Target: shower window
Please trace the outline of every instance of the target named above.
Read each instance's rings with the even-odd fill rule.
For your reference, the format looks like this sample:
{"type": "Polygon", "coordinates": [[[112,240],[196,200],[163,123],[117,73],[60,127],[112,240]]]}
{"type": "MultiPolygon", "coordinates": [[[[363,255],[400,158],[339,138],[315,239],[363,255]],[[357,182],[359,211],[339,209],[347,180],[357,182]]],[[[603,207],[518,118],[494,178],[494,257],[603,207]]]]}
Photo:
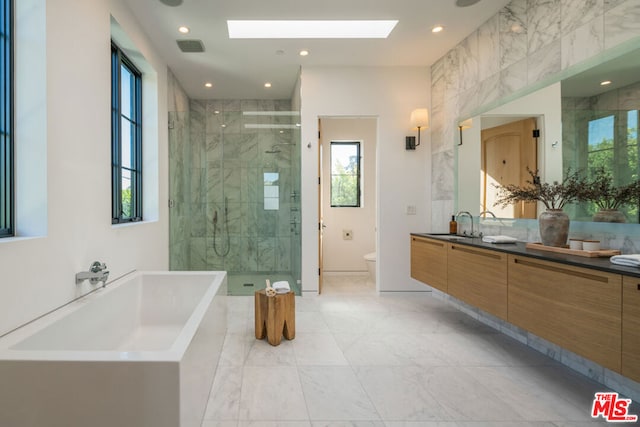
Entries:
{"type": "Polygon", "coordinates": [[[134,65],[116,45],[112,42],[112,224],[142,221],[142,88],[142,75],[134,65]]]}
{"type": "Polygon", "coordinates": [[[13,38],[12,19],[13,13],[11,0],[0,0],[0,101],[1,108],[0,119],[0,237],[13,236],[13,103],[13,38]]]}
{"type": "Polygon", "coordinates": [[[331,207],[361,207],[361,179],[360,142],[338,142],[332,141],[330,146],[331,166],[331,207]]]}
{"type": "Polygon", "coordinates": [[[279,210],[279,173],[264,173],[264,210],[279,210]]]}

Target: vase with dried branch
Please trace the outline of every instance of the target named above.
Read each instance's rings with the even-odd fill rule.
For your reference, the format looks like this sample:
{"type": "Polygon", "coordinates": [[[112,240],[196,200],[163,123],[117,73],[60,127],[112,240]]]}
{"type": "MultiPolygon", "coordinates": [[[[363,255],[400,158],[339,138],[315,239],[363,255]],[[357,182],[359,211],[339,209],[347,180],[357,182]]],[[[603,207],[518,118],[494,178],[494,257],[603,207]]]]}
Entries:
{"type": "Polygon", "coordinates": [[[561,247],[566,245],[570,223],[568,215],[563,210],[564,206],[577,200],[585,181],[577,172],[567,171],[566,176],[562,182],[543,183],[540,178],[538,170],[534,171],[527,169],[532,178],[526,181],[528,185],[522,186],[511,184],[498,186],[498,197],[495,204],[503,207],[519,202],[541,202],[546,207],[546,211],[538,215],[540,237],[544,245],[561,247]]]}

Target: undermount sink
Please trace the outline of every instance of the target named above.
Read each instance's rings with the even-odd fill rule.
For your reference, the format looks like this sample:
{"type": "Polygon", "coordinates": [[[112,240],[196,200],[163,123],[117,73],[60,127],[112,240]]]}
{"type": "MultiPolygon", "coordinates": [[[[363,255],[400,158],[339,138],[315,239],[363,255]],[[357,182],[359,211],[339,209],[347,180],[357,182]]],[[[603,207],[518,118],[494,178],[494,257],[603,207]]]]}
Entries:
{"type": "Polygon", "coordinates": [[[448,240],[460,240],[467,239],[471,238],[471,236],[459,235],[455,234],[443,233],[428,233],[428,236],[432,236],[448,240]]]}

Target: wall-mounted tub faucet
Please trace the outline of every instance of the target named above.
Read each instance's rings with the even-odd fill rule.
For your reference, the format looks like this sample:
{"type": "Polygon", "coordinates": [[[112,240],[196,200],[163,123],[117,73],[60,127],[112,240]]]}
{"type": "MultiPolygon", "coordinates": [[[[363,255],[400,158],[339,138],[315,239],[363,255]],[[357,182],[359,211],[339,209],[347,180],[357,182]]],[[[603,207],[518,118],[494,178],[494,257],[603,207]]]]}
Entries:
{"type": "Polygon", "coordinates": [[[106,264],[102,263],[98,261],[93,262],[88,271],[80,272],[76,274],[76,283],[77,285],[81,284],[84,280],[89,280],[91,284],[95,285],[101,282],[103,287],[105,286],[108,279],[109,273],[106,264]]]}

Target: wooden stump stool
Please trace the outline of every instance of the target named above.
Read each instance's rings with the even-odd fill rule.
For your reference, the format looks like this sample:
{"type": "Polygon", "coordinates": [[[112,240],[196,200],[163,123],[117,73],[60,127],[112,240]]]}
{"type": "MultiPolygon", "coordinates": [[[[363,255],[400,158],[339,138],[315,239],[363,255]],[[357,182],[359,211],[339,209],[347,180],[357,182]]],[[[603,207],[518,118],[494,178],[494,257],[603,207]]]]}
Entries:
{"type": "Polygon", "coordinates": [[[269,343],[274,346],[280,345],[283,334],[286,339],[291,340],[295,338],[295,294],[293,291],[283,294],[278,294],[272,297],[266,297],[265,290],[255,291],[255,333],[256,339],[262,339],[266,336],[269,343]]]}

